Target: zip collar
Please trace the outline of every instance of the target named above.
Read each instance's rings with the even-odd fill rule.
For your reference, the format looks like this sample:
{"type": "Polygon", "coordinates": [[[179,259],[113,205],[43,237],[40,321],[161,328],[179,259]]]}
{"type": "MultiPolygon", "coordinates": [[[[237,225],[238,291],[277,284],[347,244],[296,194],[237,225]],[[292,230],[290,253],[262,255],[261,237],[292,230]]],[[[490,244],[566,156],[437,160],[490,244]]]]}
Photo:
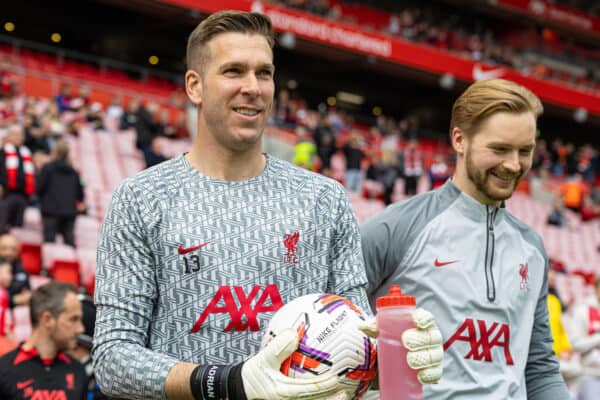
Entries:
{"type": "Polygon", "coordinates": [[[504,200],[499,207],[491,205],[487,205],[483,204],[458,188],[450,178],[447,181],[441,189],[442,193],[448,195],[454,199],[452,206],[457,208],[462,215],[474,221],[488,224],[490,212],[492,215],[492,220],[494,225],[498,225],[502,220],[506,211],[504,200]]]}

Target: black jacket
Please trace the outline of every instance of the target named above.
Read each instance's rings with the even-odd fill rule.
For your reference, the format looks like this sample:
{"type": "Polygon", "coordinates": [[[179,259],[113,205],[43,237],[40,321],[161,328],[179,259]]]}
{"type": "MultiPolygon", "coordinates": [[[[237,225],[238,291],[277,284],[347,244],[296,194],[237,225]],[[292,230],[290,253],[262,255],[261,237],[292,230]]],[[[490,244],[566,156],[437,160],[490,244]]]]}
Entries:
{"type": "Polygon", "coordinates": [[[51,399],[84,400],[87,393],[88,379],[82,365],[70,356],[60,353],[52,360],[44,362],[35,349],[25,350],[20,347],[0,357],[0,398],[13,400],[26,399],[51,399]]]}
{"type": "Polygon", "coordinates": [[[60,217],[67,217],[76,216],[77,212],[77,201],[83,201],[83,189],[81,183],[80,177],[76,170],[62,160],[55,160],[45,165],[40,172],[36,181],[36,191],[40,201],[42,214],[44,215],[60,217]]]}

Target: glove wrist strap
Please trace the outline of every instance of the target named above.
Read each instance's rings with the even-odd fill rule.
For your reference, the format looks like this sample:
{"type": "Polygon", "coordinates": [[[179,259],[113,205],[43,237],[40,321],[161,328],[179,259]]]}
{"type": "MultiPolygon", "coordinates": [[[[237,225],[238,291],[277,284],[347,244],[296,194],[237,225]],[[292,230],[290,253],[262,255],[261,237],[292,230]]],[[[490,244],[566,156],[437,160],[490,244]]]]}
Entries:
{"type": "Polygon", "coordinates": [[[195,400],[247,400],[244,390],[241,374],[242,363],[234,366],[222,365],[199,365],[193,371],[190,377],[190,385],[193,396],[195,400]]]}

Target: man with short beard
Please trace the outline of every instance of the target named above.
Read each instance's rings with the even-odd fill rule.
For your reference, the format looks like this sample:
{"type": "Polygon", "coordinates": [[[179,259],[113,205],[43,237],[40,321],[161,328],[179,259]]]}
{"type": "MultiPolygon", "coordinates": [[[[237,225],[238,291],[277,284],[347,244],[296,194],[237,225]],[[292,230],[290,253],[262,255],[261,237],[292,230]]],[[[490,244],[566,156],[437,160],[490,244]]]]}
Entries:
{"type": "MultiPolygon", "coordinates": [[[[312,293],[331,293],[347,297],[360,307],[367,308],[366,282],[356,220],[344,189],[339,183],[263,153],[261,140],[274,99],[273,28],[267,15],[228,10],[213,14],[200,23],[188,39],[186,90],[189,100],[196,105],[197,133],[190,151],[126,179],[116,188],[104,222],[98,248],[95,291],[97,311],[93,351],[94,373],[103,394],[121,399],[192,400],[344,400],[351,397],[332,370],[300,379],[290,377],[280,372],[281,363],[298,347],[298,332],[286,328],[261,349],[260,326],[265,327],[275,311],[296,297],[312,293]]],[[[441,337],[430,313],[415,312],[418,327],[411,331],[424,346],[407,353],[442,355],[441,337]]],[[[413,364],[424,382],[433,383],[439,380],[441,360],[425,356],[413,364]]],[[[373,370],[367,361],[360,372],[373,370]]]]}
{"type": "Polygon", "coordinates": [[[31,294],[30,311],[32,330],[31,336],[16,349],[0,357],[0,398],[16,400],[27,399],[46,399],[81,400],[86,396],[88,381],[84,368],[79,362],[65,353],[75,348],[78,336],[84,332],[82,321],[82,306],[77,294],[77,287],[63,282],[51,282],[38,288],[31,294]]]}
{"type": "Polygon", "coordinates": [[[391,206],[365,223],[361,230],[371,305],[377,297],[387,294],[392,284],[399,284],[405,293],[416,296],[418,305],[433,312],[445,341],[444,374],[438,385],[424,386],[424,399],[506,399],[553,400],[569,398],[552,346],[546,297],[548,261],[541,239],[533,230],[508,212],[503,205],[531,166],[535,144],[536,120],[543,110],[540,100],[527,89],[512,82],[497,79],[475,82],[457,99],[452,110],[450,137],[457,159],[455,175],[440,188],[391,206]]]}

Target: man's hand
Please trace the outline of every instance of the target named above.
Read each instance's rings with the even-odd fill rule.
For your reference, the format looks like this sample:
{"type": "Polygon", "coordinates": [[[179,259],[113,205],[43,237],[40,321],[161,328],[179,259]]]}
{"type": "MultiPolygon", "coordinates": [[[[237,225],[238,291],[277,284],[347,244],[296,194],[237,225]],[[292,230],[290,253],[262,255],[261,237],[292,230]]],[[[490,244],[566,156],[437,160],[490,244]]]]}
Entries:
{"type": "MultiPolygon", "coordinates": [[[[426,310],[418,308],[412,314],[412,318],[416,328],[406,330],[402,335],[402,342],[404,347],[408,349],[407,360],[408,365],[413,369],[419,370],[418,377],[419,381],[423,384],[429,384],[436,383],[441,379],[442,373],[443,350],[442,337],[441,333],[436,324],[432,314],[426,310]]],[[[376,338],[378,334],[375,316],[359,328],[370,337],[376,338]]]]}
{"type": "Polygon", "coordinates": [[[248,400],[290,400],[294,399],[311,400],[319,399],[334,400],[345,400],[349,397],[341,390],[337,376],[330,372],[321,375],[308,378],[293,378],[286,376],[280,372],[281,363],[297,349],[298,343],[298,333],[292,329],[286,329],[279,334],[260,351],[243,364],[241,372],[244,389],[248,400]]]}

